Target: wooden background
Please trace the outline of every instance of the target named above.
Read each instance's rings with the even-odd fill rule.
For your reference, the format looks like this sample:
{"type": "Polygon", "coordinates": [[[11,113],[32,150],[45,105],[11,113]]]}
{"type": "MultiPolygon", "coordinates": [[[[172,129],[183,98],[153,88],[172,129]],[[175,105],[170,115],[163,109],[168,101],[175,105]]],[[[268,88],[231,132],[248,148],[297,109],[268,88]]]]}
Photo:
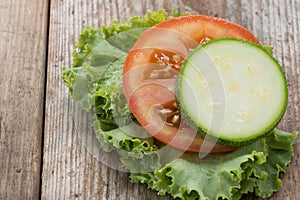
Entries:
{"type": "MultiPolygon", "coordinates": [[[[300,7],[299,0],[194,0],[56,0],[0,0],[0,199],[70,199],[137,200],[170,199],[170,197],[158,197],[154,191],[148,190],[144,185],[130,184],[128,180],[128,174],[111,169],[99,162],[98,146],[94,144],[92,135],[85,136],[82,131],[78,131],[76,124],[79,118],[83,121],[83,129],[90,130],[89,119],[71,99],[67,89],[61,78],[62,66],[71,66],[71,55],[81,29],[87,25],[94,27],[109,23],[113,19],[124,20],[133,15],[144,15],[147,9],[154,10],[165,8],[168,12],[177,9],[182,12],[186,11],[225,18],[242,25],[252,31],[262,43],[274,46],[274,54],[285,70],[289,85],[289,104],[286,114],[278,127],[287,131],[300,130],[300,7]]],[[[275,200],[289,199],[294,200],[300,198],[300,138],[298,137],[295,149],[295,156],[286,173],[283,177],[283,187],[270,199],[275,200]]],[[[258,199],[248,195],[245,199],[258,199]]]]}

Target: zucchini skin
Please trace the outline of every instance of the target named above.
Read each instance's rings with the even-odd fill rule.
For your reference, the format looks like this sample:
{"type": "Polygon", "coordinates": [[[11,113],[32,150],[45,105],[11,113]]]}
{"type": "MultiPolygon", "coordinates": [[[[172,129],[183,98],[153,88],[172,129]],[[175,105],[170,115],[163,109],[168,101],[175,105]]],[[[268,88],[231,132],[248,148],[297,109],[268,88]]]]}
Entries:
{"type": "MultiPolygon", "coordinates": [[[[226,37],[227,38],[217,38],[209,41],[201,45],[196,49],[203,48],[211,43],[218,41],[225,40],[232,40],[244,42],[250,44],[263,51],[269,56],[270,60],[271,58],[278,68],[282,76],[283,80],[285,84],[284,90],[285,98],[284,104],[281,111],[279,116],[274,119],[273,123],[266,128],[262,131],[253,136],[247,138],[243,138],[242,140],[227,139],[219,137],[214,136],[209,134],[209,130],[205,129],[198,125],[190,118],[189,114],[184,111],[184,105],[180,102],[183,102],[182,98],[180,94],[181,89],[180,87],[180,83],[182,80],[182,76],[179,75],[176,81],[175,94],[178,107],[182,118],[185,122],[188,125],[195,131],[203,137],[208,140],[225,146],[238,147],[247,145],[256,141],[261,138],[265,137],[271,134],[276,127],[280,122],[284,115],[288,104],[288,90],[287,79],[283,70],[277,60],[265,49],[259,45],[242,39],[226,37]]],[[[182,66],[187,65],[188,59],[193,52],[187,57],[182,66]]],[[[179,74],[183,74],[184,67],[181,67],[179,74]]]]}

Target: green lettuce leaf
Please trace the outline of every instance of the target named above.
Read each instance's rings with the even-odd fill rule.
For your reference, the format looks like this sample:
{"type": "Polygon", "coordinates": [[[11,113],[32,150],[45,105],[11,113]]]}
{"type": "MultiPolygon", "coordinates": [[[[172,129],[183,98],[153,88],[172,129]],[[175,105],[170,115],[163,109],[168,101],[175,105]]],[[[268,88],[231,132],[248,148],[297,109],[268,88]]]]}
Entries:
{"type": "Polygon", "coordinates": [[[273,47],[272,46],[264,45],[263,44],[263,48],[268,54],[273,55],[273,47]]]}
{"type": "Polygon", "coordinates": [[[103,130],[109,130],[121,126],[125,125],[131,122],[134,118],[129,108],[124,95],[123,92],[122,80],[123,64],[125,60],[125,55],[119,59],[110,66],[104,72],[105,76],[100,77],[98,82],[95,86],[95,92],[93,95],[93,100],[95,103],[94,109],[98,119],[101,122],[103,130]]]}
{"type": "Polygon", "coordinates": [[[106,39],[110,44],[116,47],[125,52],[129,52],[132,47],[143,32],[144,32],[150,27],[144,27],[142,28],[135,28],[130,30],[124,31],[126,32],[121,32],[115,35],[113,35],[106,39]]]}
{"type": "Polygon", "coordinates": [[[144,17],[134,16],[123,22],[118,22],[120,21],[116,20],[111,21],[111,25],[107,26],[102,26],[102,32],[104,36],[105,40],[106,39],[112,36],[117,35],[120,33],[126,32],[130,30],[135,29],[148,28],[153,26],[172,17],[181,15],[181,13],[180,13],[175,10],[170,15],[163,9],[162,9],[155,12],[151,11],[147,11],[146,15],[144,17]]]}
{"type": "Polygon", "coordinates": [[[81,33],[76,48],[73,53],[73,63],[71,68],[64,67],[62,76],[74,100],[79,102],[85,110],[89,111],[94,107],[97,114],[98,118],[102,123],[102,127],[106,130],[112,129],[130,122],[133,117],[126,103],[123,93],[121,76],[125,59],[129,51],[143,32],[154,25],[179,14],[178,12],[173,12],[173,15],[169,15],[165,10],[160,10],[156,12],[148,11],[144,17],[135,16],[124,22],[112,21],[110,26],[102,26],[102,30],[85,26],[81,33]]]}
{"type": "Polygon", "coordinates": [[[94,29],[90,27],[85,27],[82,31],[79,37],[78,42],[75,46],[77,48],[73,52],[72,57],[73,55],[73,62],[71,68],[63,67],[63,71],[62,78],[66,84],[72,97],[75,101],[79,102],[84,109],[88,111],[91,109],[92,105],[90,105],[89,97],[89,93],[92,91],[91,86],[91,80],[89,76],[85,72],[83,65],[87,58],[95,47],[102,43],[105,39],[101,36],[100,29],[94,29]]]}
{"type": "Polygon", "coordinates": [[[152,171],[161,167],[160,158],[155,145],[152,145],[152,141],[147,139],[142,140],[136,136],[147,138],[151,138],[150,137],[147,132],[141,127],[133,122],[121,128],[114,129],[110,131],[103,131],[101,127],[101,123],[97,120],[95,120],[94,125],[96,136],[102,147],[106,152],[116,151],[120,155],[120,160],[125,168],[135,173],[148,171],[152,171]]]}
{"type": "Polygon", "coordinates": [[[76,48],[73,52],[72,57],[73,55],[73,61],[72,68],[81,67],[86,58],[94,48],[98,46],[104,39],[101,35],[100,29],[95,29],[88,26],[82,30],[78,40],[78,42],[75,47],[76,48]]]}
{"type": "Polygon", "coordinates": [[[293,155],[293,145],[298,132],[288,133],[276,130],[267,138],[263,138],[249,145],[240,148],[230,153],[210,155],[203,159],[198,159],[197,154],[187,154],[169,163],[162,168],[154,171],[155,172],[137,173],[130,174],[132,183],[143,183],[148,184],[148,187],[154,190],[157,190],[159,195],[171,194],[174,198],[187,199],[240,199],[242,195],[254,191],[256,195],[265,198],[269,198],[281,186],[281,182],[279,178],[279,173],[283,171],[290,162],[293,155]]]}
{"type": "Polygon", "coordinates": [[[94,126],[98,140],[106,151],[115,151],[119,154],[121,162],[125,168],[131,172],[130,178],[132,183],[140,183],[147,184],[149,188],[157,191],[159,195],[164,195],[169,194],[175,198],[184,199],[216,199],[220,198],[227,199],[239,199],[245,194],[254,192],[258,196],[265,198],[269,197],[282,186],[279,174],[284,171],[290,162],[293,155],[293,145],[298,134],[297,132],[289,133],[278,130],[274,130],[272,134],[249,145],[240,148],[230,153],[218,154],[212,154],[200,159],[197,154],[189,153],[182,154],[182,156],[168,162],[164,162],[164,158],[157,146],[149,138],[148,133],[138,127],[134,122],[126,126],[109,131],[103,131],[99,126],[99,121],[95,120],[94,126]]]}

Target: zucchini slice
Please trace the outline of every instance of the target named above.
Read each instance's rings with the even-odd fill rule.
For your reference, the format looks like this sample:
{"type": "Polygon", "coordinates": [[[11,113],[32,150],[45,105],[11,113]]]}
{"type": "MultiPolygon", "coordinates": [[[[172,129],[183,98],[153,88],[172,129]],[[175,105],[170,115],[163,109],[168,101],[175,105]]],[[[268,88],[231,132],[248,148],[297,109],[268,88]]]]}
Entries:
{"type": "Polygon", "coordinates": [[[286,109],[288,98],[287,85],[285,75],[277,61],[259,45],[244,40],[233,38],[218,38],[210,41],[194,49],[186,59],[180,71],[178,82],[177,95],[183,119],[200,133],[224,145],[231,146],[241,146],[267,134],[276,126],[282,117],[286,109]]]}

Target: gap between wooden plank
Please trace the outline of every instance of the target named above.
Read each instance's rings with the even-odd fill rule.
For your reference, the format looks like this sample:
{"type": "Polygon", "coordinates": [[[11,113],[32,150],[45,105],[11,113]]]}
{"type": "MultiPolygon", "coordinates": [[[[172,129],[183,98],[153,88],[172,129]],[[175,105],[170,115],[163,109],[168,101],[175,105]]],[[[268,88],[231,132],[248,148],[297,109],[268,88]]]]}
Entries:
{"type": "Polygon", "coordinates": [[[47,24],[46,36],[45,53],[45,66],[44,81],[44,85],[43,104],[43,112],[44,110],[42,117],[42,127],[41,146],[41,153],[40,158],[41,156],[40,165],[40,172],[39,199],[43,198],[42,197],[42,193],[43,175],[43,170],[44,166],[43,165],[44,152],[44,148],[45,128],[46,109],[47,91],[47,79],[48,69],[49,49],[49,43],[50,31],[50,27],[51,7],[51,0],[48,0],[48,6],[47,15],[47,19],[45,20],[47,24]]]}

